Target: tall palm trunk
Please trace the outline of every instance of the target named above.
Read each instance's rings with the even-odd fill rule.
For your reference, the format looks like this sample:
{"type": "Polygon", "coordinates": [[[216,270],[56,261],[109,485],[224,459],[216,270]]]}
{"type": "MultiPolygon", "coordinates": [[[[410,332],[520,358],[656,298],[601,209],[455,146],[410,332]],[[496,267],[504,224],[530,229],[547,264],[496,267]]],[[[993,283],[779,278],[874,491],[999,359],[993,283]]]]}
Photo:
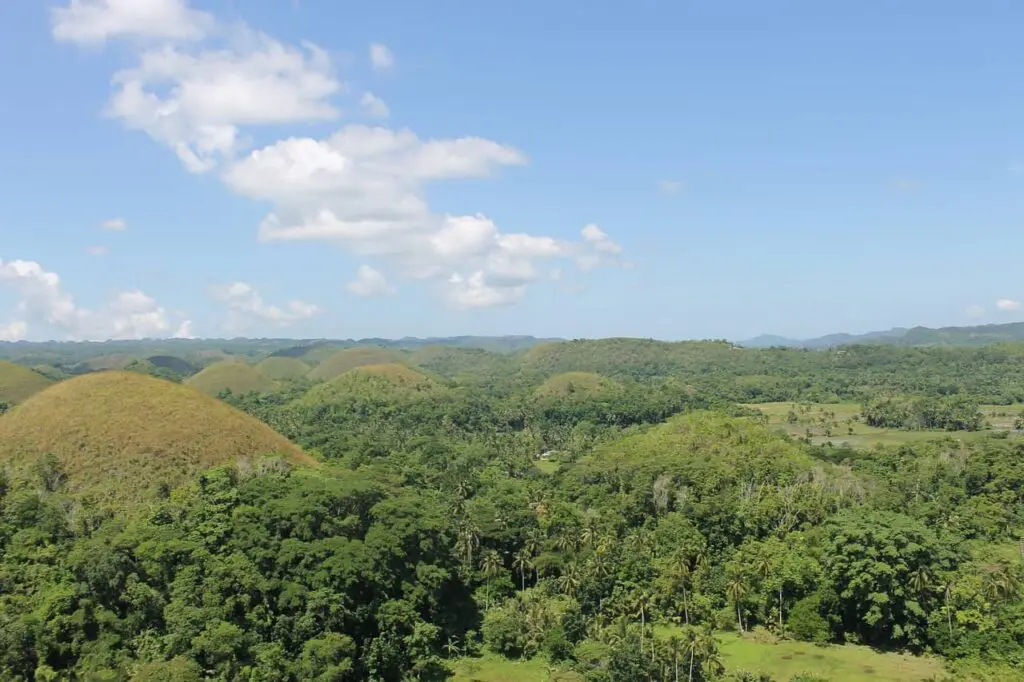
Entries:
{"type": "Polygon", "coordinates": [[[779,632],[782,633],[783,631],[783,590],[781,586],[779,589],[779,632]]]}

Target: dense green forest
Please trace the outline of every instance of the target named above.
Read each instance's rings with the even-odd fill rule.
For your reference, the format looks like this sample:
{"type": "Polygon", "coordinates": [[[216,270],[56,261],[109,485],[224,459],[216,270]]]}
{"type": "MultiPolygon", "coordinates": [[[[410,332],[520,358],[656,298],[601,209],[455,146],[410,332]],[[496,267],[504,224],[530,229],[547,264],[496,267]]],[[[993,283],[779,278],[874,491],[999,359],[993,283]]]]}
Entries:
{"type": "MultiPolygon", "coordinates": [[[[810,641],[822,652],[900,653],[935,668],[917,677],[863,665],[865,679],[1015,679],[1024,662],[1024,447],[1018,427],[987,424],[982,406],[1015,414],[1024,398],[1024,345],[918,348],[877,345],[822,350],[742,349],[724,342],[671,343],[613,338],[493,349],[459,346],[389,347],[395,353],[351,368],[353,353],[329,360],[346,345],[255,342],[175,355],[172,348],[135,346],[113,367],[89,367],[68,348],[27,349],[12,359],[60,382],[16,403],[0,420],[0,457],[7,465],[0,484],[0,678],[7,680],[444,680],[500,682],[473,667],[540,660],[546,676],[522,679],[615,682],[687,680],[834,680],[811,659],[798,675],[736,665],[726,643],[769,648],[810,641]],[[296,364],[264,363],[276,371],[263,392],[220,391],[219,399],[266,424],[317,459],[317,467],[260,452],[219,462],[178,485],[152,479],[146,504],[126,506],[116,492],[118,475],[134,487],[147,472],[144,454],[130,457],[143,417],[127,424],[116,394],[81,393],[98,428],[76,428],[66,449],[30,462],[3,443],[5,433],[42,439],[53,404],[67,411],[72,376],[116,369],[172,380],[140,384],[140,392],[174,388],[217,362],[241,362],[257,371],[265,357],[295,358],[296,364]],[[857,403],[870,427],[908,433],[912,440],[861,447],[836,436],[795,438],[773,427],[757,403],[819,403],[857,403]],[[79,467],[78,460],[103,461],[115,440],[134,476],[79,467]],[[326,381],[314,370],[326,362],[347,367],[326,381]]],[[[193,417],[178,407],[165,413],[180,421],[179,440],[193,417]]]]}

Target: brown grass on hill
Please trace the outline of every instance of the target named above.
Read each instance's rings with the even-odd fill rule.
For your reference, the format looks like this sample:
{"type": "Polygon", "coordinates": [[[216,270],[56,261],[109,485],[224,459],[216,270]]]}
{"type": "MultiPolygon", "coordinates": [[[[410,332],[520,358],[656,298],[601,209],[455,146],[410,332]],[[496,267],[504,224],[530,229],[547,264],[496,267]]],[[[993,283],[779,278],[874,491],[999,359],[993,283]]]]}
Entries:
{"type": "Polygon", "coordinates": [[[252,392],[268,392],[274,390],[277,386],[275,381],[257,369],[244,363],[232,361],[222,361],[209,366],[188,379],[185,383],[194,388],[210,395],[216,395],[227,389],[237,394],[252,392]]]}
{"type": "Polygon", "coordinates": [[[289,379],[294,379],[306,376],[310,370],[310,366],[297,359],[289,357],[268,357],[255,365],[255,369],[271,379],[277,381],[289,379]]]}
{"type": "Polygon", "coordinates": [[[7,361],[0,361],[0,402],[17,403],[22,401],[52,384],[52,380],[33,370],[7,361]]]}
{"type": "Polygon", "coordinates": [[[325,359],[308,374],[311,379],[329,381],[354,368],[369,365],[400,363],[405,359],[406,355],[400,351],[378,347],[356,347],[338,351],[325,359]]]}
{"type": "Polygon", "coordinates": [[[594,395],[614,389],[620,386],[614,381],[598,374],[587,372],[566,372],[549,378],[535,390],[534,394],[539,397],[566,397],[574,394],[587,395],[594,395]]]}
{"type": "Polygon", "coordinates": [[[0,460],[20,476],[28,476],[44,455],[55,454],[67,479],[66,490],[74,496],[89,495],[112,506],[127,507],[153,497],[158,486],[175,487],[207,468],[263,455],[278,455],[295,464],[316,466],[315,460],[262,422],[192,388],[138,373],[117,371],[88,374],[50,386],[0,418],[0,460]]]}

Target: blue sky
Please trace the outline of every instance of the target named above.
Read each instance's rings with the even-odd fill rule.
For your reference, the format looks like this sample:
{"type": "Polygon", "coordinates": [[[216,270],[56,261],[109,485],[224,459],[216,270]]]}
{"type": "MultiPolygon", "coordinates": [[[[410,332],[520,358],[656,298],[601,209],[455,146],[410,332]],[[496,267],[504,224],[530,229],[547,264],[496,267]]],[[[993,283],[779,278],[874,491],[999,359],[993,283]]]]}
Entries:
{"type": "Polygon", "coordinates": [[[1024,222],[1023,4],[1008,1],[710,2],[541,2],[256,0],[79,0],[66,3],[0,3],[0,174],[6,200],[0,219],[0,338],[96,338],[180,335],[334,337],[476,334],[742,339],[765,331],[795,336],[906,326],[1018,321],[1024,294],[1018,263],[1024,222]]]}

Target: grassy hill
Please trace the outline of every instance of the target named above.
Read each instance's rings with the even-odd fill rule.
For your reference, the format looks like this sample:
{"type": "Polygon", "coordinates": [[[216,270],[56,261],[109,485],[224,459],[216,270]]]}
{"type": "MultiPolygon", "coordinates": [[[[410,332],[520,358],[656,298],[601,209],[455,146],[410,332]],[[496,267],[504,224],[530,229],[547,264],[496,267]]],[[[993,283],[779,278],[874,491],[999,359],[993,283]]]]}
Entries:
{"type": "Polygon", "coordinates": [[[364,365],[348,371],[342,376],[365,375],[379,377],[397,386],[410,386],[434,383],[428,376],[408,366],[398,363],[386,363],[382,364],[364,365]]]}
{"type": "Polygon", "coordinates": [[[50,386],[0,418],[0,460],[17,474],[30,476],[44,455],[55,454],[66,477],[65,488],[72,496],[110,502],[114,507],[128,507],[153,497],[160,486],[177,486],[205,468],[265,454],[277,454],[296,464],[315,465],[315,461],[299,448],[261,422],[190,387],[132,372],[101,372],[81,376],[50,386]]]}
{"type": "Polygon", "coordinates": [[[442,387],[427,375],[405,365],[397,363],[384,363],[373,365],[367,365],[352,369],[329,381],[316,385],[301,398],[301,404],[310,405],[367,401],[374,404],[398,404],[408,400],[421,400],[437,396],[442,387]]]}
{"type": "Polygon", "coordinates": [[[402,362],[406,356],[401,352],[396,350],[377,347],[357,347],[338,351],[323,360],[309,375],[310,379],[329,381],[352,369],[363,366],[396,363],[402,362]]]}
{"type": "Polygon", "coordinates": [[[252,392],[268,392],[274,390],[277,385],[275,381],[254,367],[239,362],[227,361],[222,361],[209,366],[197,374],[189,378],[185,383],[194,388],[210,395],[217,395],[226,389],[238,394],[252,392]]]}
{"type": "Polygon", "coordinates": [[[271,379],[276,381],[300,378],[306,376],[310,371],[310,366],[298,359],[290,357],[277,356],[279,357],[268,357],[255,365],[255,369],[271,379]]]}
{"type": "Polygon", "coordinates": [[[0,402],[17,403],[22,401],[53,383],[51,379],[31,369],[5,361],[0,361],[0,402]]]}
{"type": "Polygon", "coordinates": [[[160,369],[164,369],[179,375],[186,376],[191,376],[200,370],[191,363],[177,356],[161,355],[155,355],[147,358],[146,361],[155,367],[160,369]]]}
{"type": "Polygon", "coordinates": [[[612,390],[620,386],[617,382],[595,373],[587,372],[566,372],[552,377],[547,380],[536,389],[534,393],[537,397],[552,397],[563,398],[573,396],[592,396],[612,390]]]}

